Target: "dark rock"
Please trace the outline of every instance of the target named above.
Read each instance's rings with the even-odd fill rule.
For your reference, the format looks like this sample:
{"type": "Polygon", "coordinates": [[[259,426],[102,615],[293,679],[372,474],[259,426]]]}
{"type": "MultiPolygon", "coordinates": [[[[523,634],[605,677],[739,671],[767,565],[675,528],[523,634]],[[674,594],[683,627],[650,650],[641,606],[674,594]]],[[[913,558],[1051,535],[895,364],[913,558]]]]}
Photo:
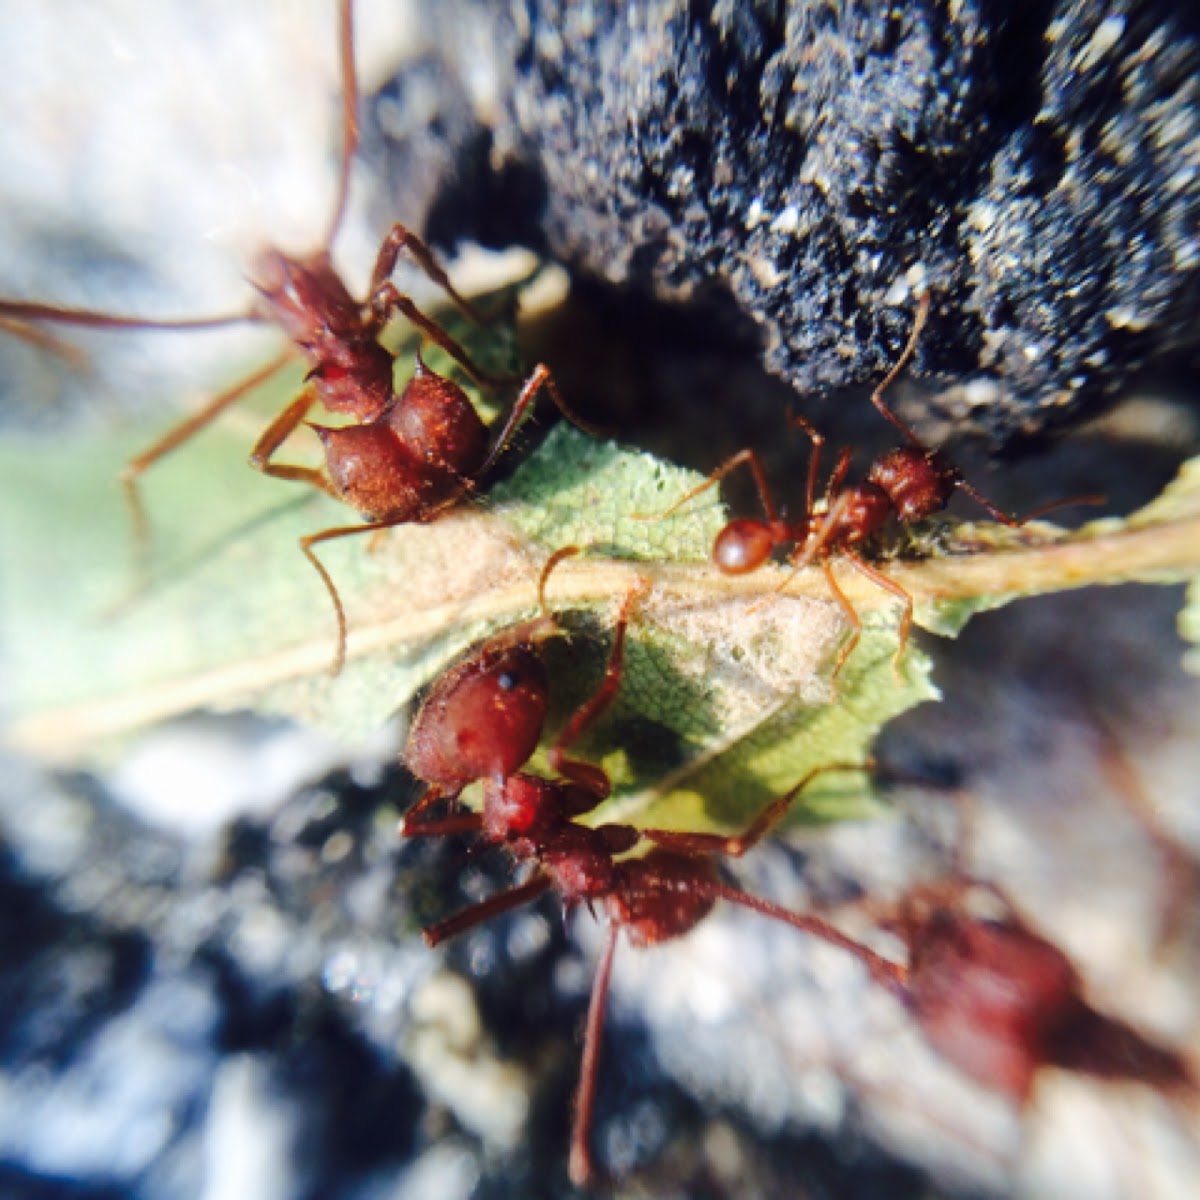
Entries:
{"type": "Polygon", "coordinates": [[[805,394],[877,381],[895,360],[912,324],[914,286],[933,289],[934,314],[918,348],[915,371],[967,385],[952,404],[955,421],[1001,438],[1058,423],[1123,385],[1138,369],[1194,349],[1200,278],[1199,47],[1194,18],[1162,0],[917,2],[899,6],[661,1],[632,6],[529,1],[505,7],[465,1],[430,5],[427,16],[448,61],[446,113],[430,139],[417,134],[403,161],[439,168],[444,133],[459,138],[458,174],[448,173],[429,228],[443,240],[470,235],[501,244],[524,238],[593,277],[674,300],[722,289],[760,326],[769,367],[805,394]],[[461,93],[473,97],[476,125],[463,124],[461,93]]]}

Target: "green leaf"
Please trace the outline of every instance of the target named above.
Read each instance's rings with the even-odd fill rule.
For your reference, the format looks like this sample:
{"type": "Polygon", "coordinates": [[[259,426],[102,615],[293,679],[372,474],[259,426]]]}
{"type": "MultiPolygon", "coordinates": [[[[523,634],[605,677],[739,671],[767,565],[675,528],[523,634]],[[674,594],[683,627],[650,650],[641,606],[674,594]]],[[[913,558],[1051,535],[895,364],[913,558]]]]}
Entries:
{"type": "MultiPolygon", "coordinates": [[[[666,520],[647,520],[702,483],[703,477],[562,425],[491,495],[433,523],[389,530],[372,550],[366,538],[348,538],[320,548],[346,605],[351,633],[346,671],[329,679],[335,625],[327,595],[295,544],[301,535],[348,522],[348,512],[324,496],[247,471],[243,460],[257,433],[300,384],[298,372],[257,396],[253,410],[233,411],[147,475],[147,497],[157,533],[151,583],[108,616],[130,583],[130,533],[113,477],[146,435],[126,432],[42,441],[11,439],[0,447],[0,545],[13,741],[45,755],[76,756],[143,724],[198,706],[288,713],[353,739],[367,736],[471,643],[536,611],[536,581],[548,553],[568,543],[584,548],[550,579],[550,602],[574,634],[550,650],[559,722],[586,697],[602,673],[616,608],[633,587],[650,585],[633,618],[624,681],[614,709],[581,750],[603,761],[617,787],[597,817],[684,828],[735,829],[817,764],[863,762],[882,723],[933,693],[926,660],[912,647],[895,667],[900,607],[893,596],[834,558],[836,575],[865,628],[834,689],[829,676],[848,627],[821,571],[769,567],[742,578],[722,576],[706,562],[712,539],[727,517],[712,488],[666,520]]],[[[952,633],[975,611],[1038,592],[1101,582],[1186,578],[1200,568],[1200,507],[1192,468],[1161,499],[1126,521],[1097,521],[1070,536],[1051,527],[937,526],[880,567],[915,598],[918,624],[952,633]]],[[[829,772],[802,799],[809,817],[843,817],[866,812],[861,779],[829,772]]],[[[321,461],[304,430],[284,461],[321,461]]],[[[490,349],[468,348],[494,368],[513,352],[503,338],[490,349]]]]}

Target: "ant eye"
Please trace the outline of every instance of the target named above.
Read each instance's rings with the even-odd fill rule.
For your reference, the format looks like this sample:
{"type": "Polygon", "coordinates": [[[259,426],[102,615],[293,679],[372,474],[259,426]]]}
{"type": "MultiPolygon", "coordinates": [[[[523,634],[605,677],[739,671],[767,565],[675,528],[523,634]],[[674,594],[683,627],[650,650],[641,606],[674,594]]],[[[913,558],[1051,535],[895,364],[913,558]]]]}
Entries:
{"type": "Polygon", "coordinates": [[[510,691],[516,688],[518,682],[516,676],[509,672],[505,672],[498,677],[497,683],[500,688],[505,691],[510,691]]]}

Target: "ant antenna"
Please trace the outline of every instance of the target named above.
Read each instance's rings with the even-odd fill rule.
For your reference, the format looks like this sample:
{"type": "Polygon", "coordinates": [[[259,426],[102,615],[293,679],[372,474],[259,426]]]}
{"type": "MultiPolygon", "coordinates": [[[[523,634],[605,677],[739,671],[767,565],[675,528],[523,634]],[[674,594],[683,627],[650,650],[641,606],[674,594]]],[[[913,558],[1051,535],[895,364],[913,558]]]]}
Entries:
{"type": "Polygon", "coordinates": [[[76,370],[83,371],[89,367],[88,357],[80,348],[14,316],[0,316],[0,329],[11,335],[21,339],[40,350],[54,354],[66,361],[76,370]]]}
{"type": "Polygon", "coordinates": [[[353,23],[353,0],[340,0],[338,15],[338,45],[341,82],[342,118],[342,139],[337,193],[329,225],[323,243],[327,251],[331,247],[343,221],[347,205],[352,162],[359,148],[360,134],[358,113],[359,103],[359,86],[354,54],[353,23]]]}
{"type": "Polygon", "coordinates": [[[253,307],[240,312],[208,317],[188,318],[149,318],[106,313],[101,311],[17,300],[0,300],[0,326],[31,341],[37,339],[15,328],[19,323],[38,321],[98,329],[155,330],[187,331],[220,328],[243,323],[262,323],[265,317],[253,307]]]}
{"type": "Polygon", "coordinates": [[[931,291],[925,290],[920,295],[914,322],[905,346],[900,356],[883,380],[872,393],[871,399],[873,404],[883,417],[896,427],[911,445],[924,453],[926,447],[907,423],[900,419],[883,400],[883,395],[912,359],[920,336],[926,323],[931,305],[931,291]]]}
{"type": "Polygon", "coordinates": [[[560,563],[566,559],[581,553],[583,549],[576,545],[568,545],[558,549],[548,558],[540,576],[537,591],[539,608],[543,619],[554,620],[546,599],[546,586],[551,575],[560,563]]]}

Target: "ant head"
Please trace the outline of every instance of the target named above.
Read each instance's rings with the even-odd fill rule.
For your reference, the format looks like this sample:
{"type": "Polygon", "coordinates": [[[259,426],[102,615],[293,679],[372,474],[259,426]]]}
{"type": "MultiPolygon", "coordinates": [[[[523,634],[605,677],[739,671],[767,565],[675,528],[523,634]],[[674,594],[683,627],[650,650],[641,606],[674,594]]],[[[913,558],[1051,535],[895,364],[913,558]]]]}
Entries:
{"type": "Polygon", "coordinates": [[[513,776],[533,754],[541,735],[549,699],[547,671],[529,638],[541,634],[540,620],[521,627],[520,641],[512,630],[486,643],[435,681],[412,724],[403,758],[412,774],[449,792],[457,792],[475,780],[513,776]]]}
{"type": "Polygon", "coordinates": [[[277,322],[290,340],[304,347],[318,347],[324,339],[361,325],[358,306],[333,268],[328,256],[322,253],[303,259],[293,258],[275,249],[268,249],[257,257],[250,271],[251,284],[266,300],[272,319],[277,322]]]}
{"type": "Polygon", "coordinates": [[[946,506],[956,486],[956,472],[937,456],[913,447],[900,447],[892,450],[880,457],[872,467],[868,479],[885,493],[895,508],[897,519],[903,523],[919,521],[938,512],[946,506]]]}
{"type": "Polygon", "coordinates": [[[495,634],[434,682],[410,728],[404,759],[412,774],[448,792],[455,792],[480,779],[503,779],[515,774],[532,755],[540,739],[549,703],[548,676],[539,651],[540,643],[563,632],[556,618],[549,611],[545,597],[546,581],[559,563],[579,552],[577,547],[566,547],[550,556],[539,580],[538,595],[542,615],[495,634]]]}
{"type": "Polygon", "coordinates": [[[757,569],[767,561],[776,544],[776,539],[770,525],[762,521],[750,519],[736,519],[729,522],[720,532],[715,539],[712,552],[713,563],[724,573],[734,575],[749,573],[757,569]]]}

